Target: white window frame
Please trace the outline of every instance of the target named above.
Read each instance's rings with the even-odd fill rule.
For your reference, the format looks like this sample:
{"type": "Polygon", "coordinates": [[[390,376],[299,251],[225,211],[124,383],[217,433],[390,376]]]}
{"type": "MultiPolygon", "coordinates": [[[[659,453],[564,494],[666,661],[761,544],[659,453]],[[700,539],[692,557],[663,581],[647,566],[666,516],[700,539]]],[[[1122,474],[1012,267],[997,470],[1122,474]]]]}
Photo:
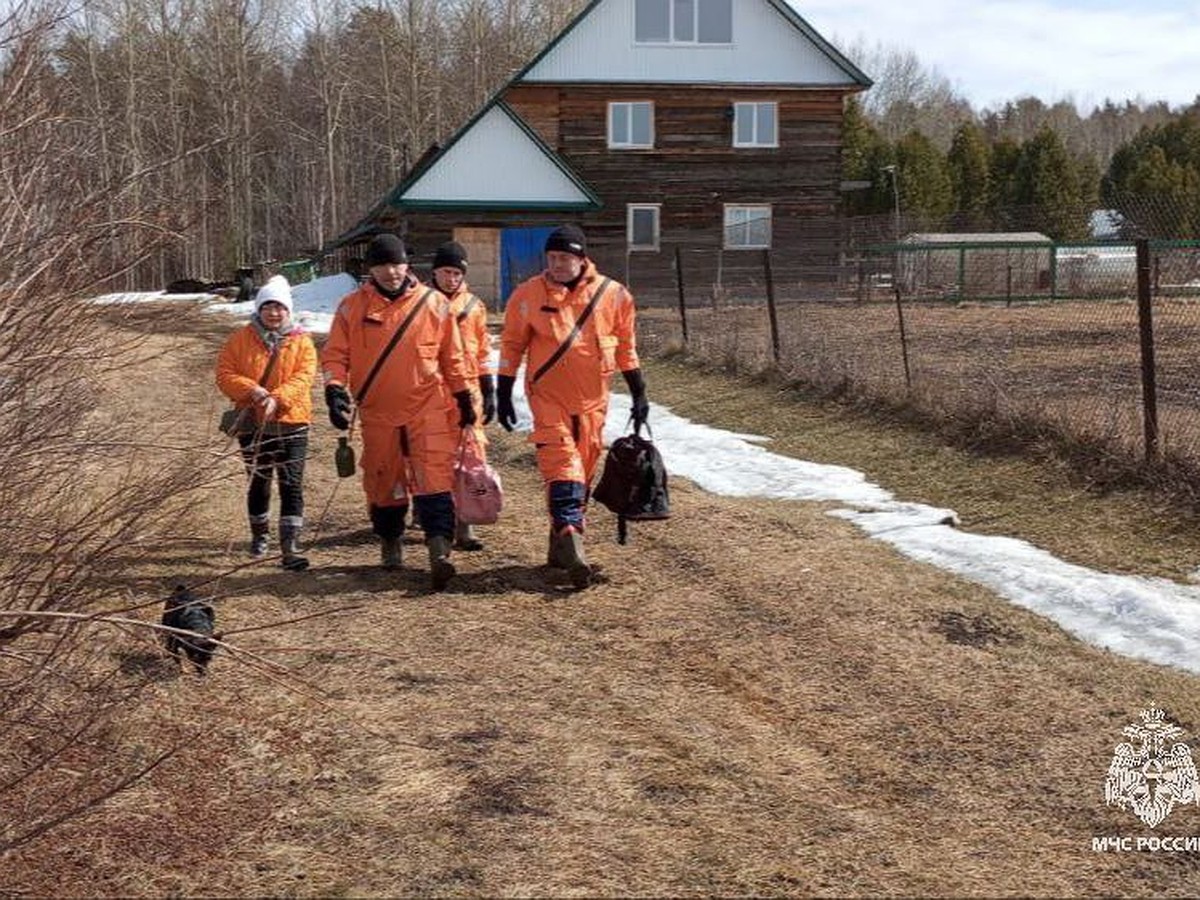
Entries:
{"type": "Polygon", "coordinates": [[[738,101],[733,104],[734,110],[732,133],[732,140],[734,148],[779,148],[779,114],[777,101],[738,101]],[[773,139],[769,141],[761,140],[760,135],[760,116],[762,107],[770,107],[773,119],[774,131],[773,139]],[[751,116],[753,136],[751,140],[746,142],[739,141],[739,121],[745,116],[751,116]]]}
{"type": "Polygon", "coordinates": [[[731,0],[730,6],[729,41],[699,41],[700,17],[700,5],[708,0],[692,0],[691,31],[693,38],[686,40],[676,38],[676,0],[634,0],[633,26],[634,30],[634,43],[640,45],[666,45],[728,47],[733,45],[733,6],[742,0],[731,0]],[[667,23],[668,35],[666,39],[644,40],[637,37],[637,5],[643,2],[664,2],[667,8],[667,23]]]}
{"type": "Polygon", "coordinates": [[[653,149],[655,138],[655,111],[653,101],[609,101],[607,108],[607,146],[611,149],[653,149]],[[649,111],[649,143],[636,142],[632,140],[633,107],[647,107],[649,111]],[[616,140],[614,134],[614,122],[618,106],[627,108],[628,114],[628,131],[627,140],[621,141],[616,140]]]}
{"type": "Polygon", "coordinates": [[[648,251],[657,252],[660,248],[661,211],[661,203],[628,203],[627,208],[627,250],[632,251],[648,251]],[[653,215],[653,243],[635,243],[634,225],[635,211],[651,211],[653,215]]]}
{"type": "Polygon", "coordinates": [[[773,235],[772,220],[772,208],[770,204],[723,204],[723,248],[729,250],[741,250],[770,249],[773,235]],[[749,243],[749,236],[750,219],[756,212],[765,214],[767,225],[766,243],[749,243]],[[736,242],[732,239],[737,237],[743,229],[747,242],[736,242]],[[731,222],[731,214],[736,218],[742,218],[745,220],[731,222]]]}

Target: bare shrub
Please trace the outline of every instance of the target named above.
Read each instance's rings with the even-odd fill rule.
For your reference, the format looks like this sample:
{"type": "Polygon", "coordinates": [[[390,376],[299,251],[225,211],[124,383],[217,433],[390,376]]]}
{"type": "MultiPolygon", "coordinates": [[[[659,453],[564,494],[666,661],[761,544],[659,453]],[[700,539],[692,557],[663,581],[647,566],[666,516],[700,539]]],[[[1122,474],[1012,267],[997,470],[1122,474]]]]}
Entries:
{"type": "Polygon", "coordinates": [[[6,461],[0,469],[0,530],[5,543],[0,566],[0,853],[14,848],[117,792],[168,757],[173,748],[124,739],[118,717],[148,680],[123,677],[89,617],[132,605],[118,574],[140,543],[160,533],[188,492],[198,487],[195,453],[182,452],[171,466],[148,466],[138,445],[156,439],[135,399],[136,385],[129,372],[143,350],[130,330],[111,327],[124,312],[88,302],[99,284],[116,274],[101,249],[116,237],[148,254],[166,234],[161,215],[138,193],[134,177],[99,195],[86,191],[84,172],[97,152],[88,131],[57,115],[49,51],[63,11],[52,5],[23,5],[0,22],[0,438],[6,461]]]}

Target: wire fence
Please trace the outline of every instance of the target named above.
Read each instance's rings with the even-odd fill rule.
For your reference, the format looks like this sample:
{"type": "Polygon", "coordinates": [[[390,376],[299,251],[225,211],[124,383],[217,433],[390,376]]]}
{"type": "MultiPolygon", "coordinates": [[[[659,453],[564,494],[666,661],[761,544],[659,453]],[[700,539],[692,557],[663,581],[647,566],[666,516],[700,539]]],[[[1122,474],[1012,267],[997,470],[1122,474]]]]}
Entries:
{"type": "Polygon", "coordinates": [[[738,372],[769,368],[819,389],[916,406],[939,416],[1002,423],[1011,428],[1043,427],[1131,458],[1158,460],[1166,456],[1200,474],[1200,255],[1200,240],[1150,240],[1057,244],[1043,240],[949,241],[938,239],[875,245],[875,252],[843,257],[818,283],[806,262],[779,251],[714,252],[712,248],[677,248],[671,255],[673,289],[635,289],[639,304],[639,341],[650,352],[679,348],[738,372]]]}

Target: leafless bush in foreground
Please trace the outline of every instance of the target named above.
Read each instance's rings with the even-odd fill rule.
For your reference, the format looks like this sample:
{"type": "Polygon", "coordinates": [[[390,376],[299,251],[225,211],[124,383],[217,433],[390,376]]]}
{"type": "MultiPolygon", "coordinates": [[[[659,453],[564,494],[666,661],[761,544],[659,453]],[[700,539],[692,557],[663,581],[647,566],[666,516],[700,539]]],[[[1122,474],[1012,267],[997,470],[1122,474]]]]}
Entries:
{"type": "Polygon", "coordinates": [[[0,558],[0,855],[106,798],[157,765],[171,752],[171,734],[158,746],[122,734],[119,715],[147,682],[123,676],[86,616],[122,605],[113,576],[126,566],[139,541],[157,533],[198,480],[194,454],[184,452],[168,465],[149,466],[140,449],[136,403],[107,403],[114,386],[126,395],[137,387],[126,371],[139,355],[139,339],[112,325],[114,310],[86,301],[114,271],[101,249],[117,234],[149,254],[166,231],[133,177],[101,195],[86,192],[84,173],[97,157],[94,136],[60,114],[50,78],[50,45],[65,10],[51,4],[25,4],[0,21],[0,448],[0,530],[5,546],[0,558]]]}

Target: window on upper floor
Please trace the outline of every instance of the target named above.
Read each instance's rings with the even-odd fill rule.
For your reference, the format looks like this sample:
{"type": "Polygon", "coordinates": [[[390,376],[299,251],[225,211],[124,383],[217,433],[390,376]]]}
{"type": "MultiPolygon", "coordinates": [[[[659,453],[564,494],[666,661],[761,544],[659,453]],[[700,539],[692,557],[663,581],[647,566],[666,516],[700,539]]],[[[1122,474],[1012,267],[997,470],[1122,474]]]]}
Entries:
{"type": "Polygon", "coordinates": [[[648,101],[636,102],[609,102],[608,107],[608,147],[620,149],[637,149],[652,148],[654,144],[654,116],[653,103],[648,101]]]}
{"type": "Polygon", "coordinates": [[[660,204],[627,204],[627,248],[632,251],[657,251],[659,247],[660,204]]]}
{"type": "Polygon", "coordinates": [[[635,39],[636,43],[732,44],[732,0],[635,0],[635,39]]]}
{"type": "Polygon", "coordinates": [[[733,147],[778,147],[778,129],[777,125],[778,111],[776,102],[739,102],[734,104],[733,139],[733,147]]]}
{"type": "Polygon", "coordinates": [[[770,205],[724,205],[724,248],[729,249],[762,249],[771,247],[771,225],[772,213],[770,205]]]}

